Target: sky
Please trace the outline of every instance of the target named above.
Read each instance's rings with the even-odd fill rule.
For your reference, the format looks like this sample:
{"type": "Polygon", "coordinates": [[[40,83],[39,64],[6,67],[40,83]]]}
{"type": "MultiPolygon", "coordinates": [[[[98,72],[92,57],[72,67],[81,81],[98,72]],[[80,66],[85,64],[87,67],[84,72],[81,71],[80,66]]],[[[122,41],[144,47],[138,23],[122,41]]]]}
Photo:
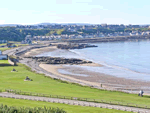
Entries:
{"type": "Polygon", "coordinates": [[[105,23],[110,24],[126,24],[124,25],[133,24],[150,24],[150,13],[149,15],[150,7],[150,0],[0,0],[0,24],[23,24],[23,25],[27,24],[50,23],[82,23],[97,24],[101,24],[105,23]]]}

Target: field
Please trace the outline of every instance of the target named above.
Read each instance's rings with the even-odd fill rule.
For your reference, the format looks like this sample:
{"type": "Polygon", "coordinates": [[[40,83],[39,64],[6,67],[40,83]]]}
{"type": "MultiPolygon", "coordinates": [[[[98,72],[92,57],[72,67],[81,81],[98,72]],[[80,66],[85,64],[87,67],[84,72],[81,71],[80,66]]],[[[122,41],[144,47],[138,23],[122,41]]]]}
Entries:
{"type": "Polygon", "coordinates": [[[80,106],[70,105],[63,104],[57,103],[51,103],[38,101],[37,103],[37,101],[25,100],[16,99],[6,98],[0,98],[0,104],[2,104],[10,106],[23,107],[23,106],[26,107],[44,107],[44,106],[48,107],[52,107],[57,108],[57,107],[66,111],[68,112],[66,113],[131,113],[129,112],[128,112],[116,110],[107,109],[103,108],[87,107],[80,106]]]}
{"type": "Polygon", "coordinates": [[[121,102],[126,103],[130,103],[139,104],[145,106],[145,105],[150,106],[150,102],[149,104],[150,99],[148,96],[140,97],[134,94],[129,94],[120,92],[108,91],[101,90],[95,89],[88,87],[84,87],[79,85],[68,83],[63,83],[63,82],[58,80],[54,80],[50,78],[44,76],[44,75],[34,73],[29,70],[31,69],[21,64],[18,65],[20,66],[8,66],[0,67],[0,75],[1,79],[0,80],[0,89],[11,89],[20,90],[25,92],[29,92],[46,94],[67,96],[76,97],[87,98],[103,100],[110,101],[121,102]],[[24,80],[26,77],[27,76],[32,79],[34,80],[32,81],[24,81],[24,80]],[[18,72],[11,72],[11,71],[14,67],[18,72]]]}
{"type": "Polygon", "coordinates": [[[9,64],[8,61],[9,60],[0,60],[0,64],[9,64]]]}
{"type": "MultiPolygon", "coordinates": [[[[15,47],[23,46],[27,46],[29,44],[24,44],[16,43],[18,44],[13,44],[17,46],[15,47]]],[[[12,48],[0,48],[0,51],[3,51],[11,49],[12,48]]],[[[0,44],[0,46],[5,45],[7,44],[0,44]]]]}
{"type": "Polygon", "coordinates": [[[0,48],[0,52],[1,51],[9,50],[11,48],[0,48]]]}
{"type": "Polygon", "coordinates": [[[6,44],[7,43],[4,43],[0,44],[0,46],[5,46],[6,44]]]}

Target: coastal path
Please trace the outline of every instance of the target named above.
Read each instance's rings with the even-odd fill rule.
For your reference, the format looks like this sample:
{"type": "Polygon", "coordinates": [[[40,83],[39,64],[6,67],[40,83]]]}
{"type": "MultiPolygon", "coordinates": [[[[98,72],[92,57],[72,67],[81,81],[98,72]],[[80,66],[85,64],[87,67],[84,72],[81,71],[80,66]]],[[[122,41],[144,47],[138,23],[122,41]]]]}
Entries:
{"type": "Polygon", "coordinates": [[[114,105],[99,103],[89,102],[74,100],[63,99],[53,98],[44,97],[32,96],[20,95],[11,93],[3,92],[4,93],[0,93],[0,97],[7,98],[22,99],[26,100],[41,101],[55,103],[60,103],[72,105],[84,106],[97,107],[101,108],[114,109],[125,111],[128,111],[140,113],[150,113],[150,110],[149,109],[145,109],[132,107],[128,107],[124,106],[114,105]]]}

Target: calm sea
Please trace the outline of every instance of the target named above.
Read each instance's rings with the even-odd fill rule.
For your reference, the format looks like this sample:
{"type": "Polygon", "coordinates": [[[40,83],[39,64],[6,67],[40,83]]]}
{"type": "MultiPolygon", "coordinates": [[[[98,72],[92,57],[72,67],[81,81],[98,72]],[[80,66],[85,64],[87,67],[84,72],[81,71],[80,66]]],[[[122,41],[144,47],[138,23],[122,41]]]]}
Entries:
{"type": "Polygon", "coordinates": [[[133,79],[143,80],[150,81],[150,41],[148,40],[144,40],[140,41],[134,41],[122,42],[118,42],[98,43],[94,43],[92,44],[99,46],[95,48],[93,48],[77,49],[68,51],[66,50],[58,50],[53,52],[45,53],[39,56],[54,56],[58,57],[77,58],[81,58],[90,60],[94,62],[99,63],[104,65],[104,67],[90,67],[90,68],[86,66],[82,67],[82,68],[90,70],[115,76],[119,77],[123,77],[133,79]]]}

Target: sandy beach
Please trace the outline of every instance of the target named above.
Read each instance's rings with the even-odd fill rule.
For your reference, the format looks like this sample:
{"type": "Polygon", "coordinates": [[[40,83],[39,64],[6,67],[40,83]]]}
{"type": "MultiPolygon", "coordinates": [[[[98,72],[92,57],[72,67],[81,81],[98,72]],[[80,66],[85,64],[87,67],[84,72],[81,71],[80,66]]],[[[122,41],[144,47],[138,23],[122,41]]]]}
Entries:
{"type": "Polygon", "coordinates": [[[102,83],[103,87],[108,87],[122,89],[131,89],[135,90],[141,87],[142,86],[148,87],[150,84],[149,82],[145,82],[133,80],[129,79],[121,78],[109,75],[103,74],[104,73],[99,73],[91,71],[80,69],[80,67],[75,67],[69,66],[71,67],[65,67],[65,65],[56,65],[44,64],[40,64],[39,66],[49,72],[62,77],[70,79],[75,81],[79,81],[87,84],[99,86],[100,86],[102,83]],[[63,74],[58,71],[60,69],[64,70],[74,73],[72,74],[63,74]],[[87,76],[79,76],[79,74],[80,74],[89,75],[87,76]]]}
{"type": "MultiPolygon", "coordinates": [[[[103,87],[108,88],[108,87],[122,89],[130,89],[137,90],[141,88],[141,87],[145,87],[146,88],[150,86],[150,82],[139,81],[137,80],[127,79],[110,75],[107,75],[102,73],[86,70],[82,68],[79,67],[83,67],[85,66],[94,67],[99,67],[103,66],[103,65],[95,63],[87,64],[81,64],[77,67],[73,65],[66,66],[64,65],[58,65],[42,64],[42,62],[39,66],[45,70],[55,75],[72,80],[72,81],[76,81],[91,85],[100,87],[102,83],[103,87]],[[59,71],[59,69],[72,73],[73,74],[64,74],[59,71]],[[86,76],[78,76],[81,74],[88,75],[86,76]]],[[[49,46],[51,47],[47,47],[38,49],[34,49],[26,53],[24,56],[34,56],[47,52],[55,51],[58,48],[55,46],[49,46]]]]}
{"type": "Polygon", "coordinates": [[[35,56],[46,52],[50,52],[56,50],[58,48],[55,46],[48,46],[50,47],[46,47],[37,49],[33,49],[25,53],[24,56],[35,56]]]}
{"type": "Polygon", "coordinates": [[[76,78],[74,78],[70,76],[64,75],[58,72],[58,69],[60,69],[64,68],[63,65],[56,65],[44,64],[40,64],[39,66],[47,71],[56,75],[58,75],[65,78],[70,79],[74,81],[82,82],[83,83],[92,85],[101,86],[101,84],[100,83],[96,83],[88,81],[81,80],[76,78]]]}

